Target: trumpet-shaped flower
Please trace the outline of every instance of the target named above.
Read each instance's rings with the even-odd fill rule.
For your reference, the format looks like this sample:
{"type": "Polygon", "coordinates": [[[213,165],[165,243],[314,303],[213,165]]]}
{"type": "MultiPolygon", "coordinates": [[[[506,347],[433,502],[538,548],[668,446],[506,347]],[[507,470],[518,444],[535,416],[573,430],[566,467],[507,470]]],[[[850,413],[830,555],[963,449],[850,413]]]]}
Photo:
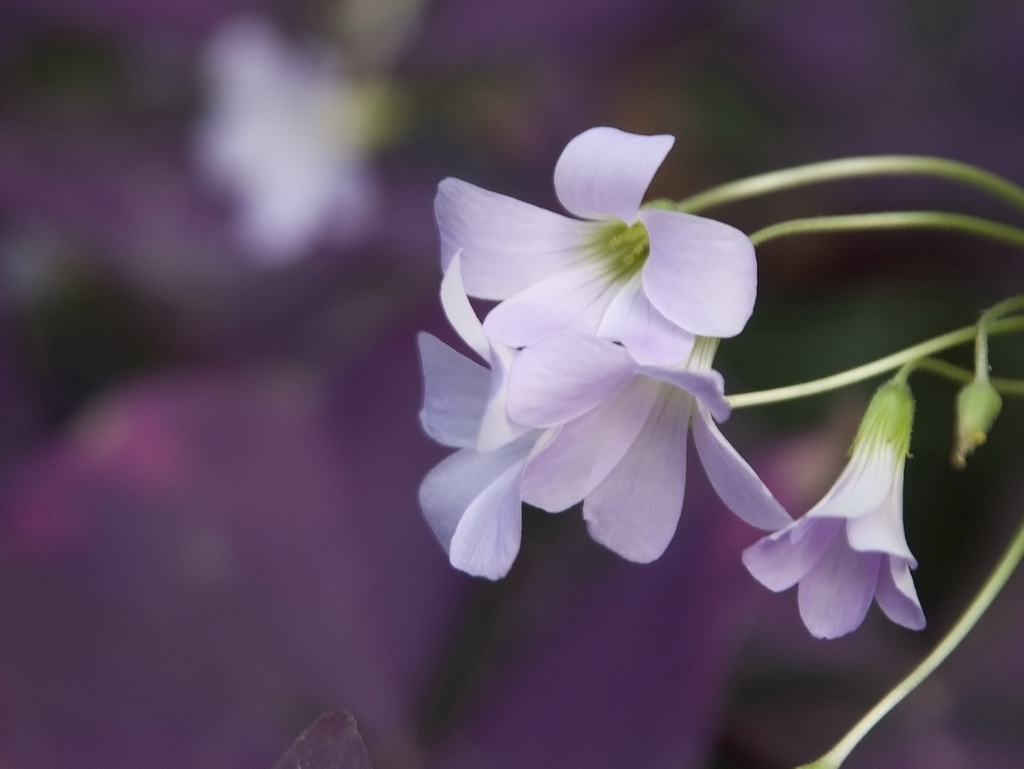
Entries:
{"type": "Polygon", "coordinates": [[[205,68],[210,94],[208,109],[197,131],[199,160],[208,176],[235,196],[239,204],[237,227],[241,243],[254,257],[268,263],[282,263],[297,257],[327,231],[343,239],[361,235],[375,210],[379,193],[365,161],[365,108],[341,72],[339,63],[328,55],[317,56],[289,47],[268,23],[256,18],[245,17],[234,20],[212,38],[206,53],[205,68]]]}
{"type": "Polygon", "coordinates": [[[687,365],[665,366],[639,365],[620,344],[563,330],[520,352],[511,367],[508,383],[508,412],[515,423],[544,430],[531,452],[523,473],[522,494],[526,502],[555,513],[582,501],[584,517],[593,538],[629,560],[650,562],[663,554],[675,531],[683,505],[689,425],[692,418],[696,449],[712,484],[727,506],[752,525],[773,531],[792,521],[757,476],[721,434],[713,420],[728,416],[721,375],[709,368],[718,340],[700,338],[687,365]]]}
{"type": "Polygon", "coordinates": [[[441,182],[434,207],[441,235],[443,267],[461,250],[466,287],[471,296],[502,301],[484,320],[489,335],[511,347],[526,347],[566,327],[621,343],[643,364],[669,364],[687,360],[696,336],[729,337],[740,332],[751,314],[756,292],[756,266],[752,244],[742,232],[717,221],[657,207],[641,207],[643,195],[675,139],[669,135],[641,136],[606,127],[591,128],[570,141],[558,161],[553,178],[559,202],[575,217],[566,217],[450,177],[441,182]]]}
{"type": "Polygon", "coordinates": [[[871,403],[854,444],[851,460],[829,492],[804,516],[787,527],[767,536],[744,551],[743,562],[754,577],[776,593],[799,583],[798,600],[802,620],[815,638],[836,638],[855,630],[865,617],[873,597],[890,620],[911,629],[923,629],[925,621],[910,572],[917,564],[905,539],[902,517],[902,497],[905,460],[909,443],[914,403],[904,383],[893,381],[882,386],[871,403]]]}
{"type": "Polygon", "coordinates": [[[508,420],[506,405],[507,374],[514,352],[489,342],[462,288],[459,258],[456,254],[444,277],[441,294],[445,312],[459,336],[480,356],[491,363],[491,371],[465,357],[429,334],[420,334],[419,345],[425,380],[424,405],[419,416],[426,433],[440,443],[458,450],[430,471],[421,485],[419,498],[425,517],[455,567],[474,575],[496,579],[506,574],[518,553],[521,536],[521,478],[525,462],[539,434],[508,420]]]}

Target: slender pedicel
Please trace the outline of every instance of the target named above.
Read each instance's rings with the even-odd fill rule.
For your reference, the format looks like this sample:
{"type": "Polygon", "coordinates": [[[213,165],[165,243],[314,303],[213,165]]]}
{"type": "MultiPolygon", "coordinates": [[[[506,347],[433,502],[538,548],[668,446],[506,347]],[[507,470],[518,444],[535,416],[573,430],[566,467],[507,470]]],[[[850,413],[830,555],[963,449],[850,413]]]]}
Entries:
{"type": "MultiPolygon", "coordinates": [[[[927,356],[975,340],[977,326],[973,325],[947,333],[871,362],[833,375],[794,385],[728,396],[727,401],[733,409],[776,403],[828,392],[896,369],[909,361],[927,356]]],[[[1024,317],[1014,317],[995,322],[988,328],[991,336],[1024,330],[1024,317]]]]}
{"type": "Polygon", "coordinates": [[[1024,523],[1022,523],[1010,545],[981,589],[960,618],[930,654],[895,687],[878,702],[832,749],[820,758],[796,769],[838,769],[851,752],[879,721],[933,672],[961,642],[973,628],[1005,585],[1024,556],[1024,523]]]}
{"type": "Polygon", "coordinates": [[[862,214],[812,217],[786,221],[760,229],[749,236],[755,247],[781,237],[831,232],[874,231],[904,229],[934,229],[959,232],[986,238],[1024,248],[1024,229],[978,217],[954,213],[931,211],[897,211],[862,214]]]}
{"type": "Polygon", "coordinates": [[[860,177],[883,176],[926,176],[944,179],[978,189],[1020,210],[1024,210],[1024,188],[1002,177],[966,163],[928,156],[898,155],[881,155],[846,158],[810,164],[752,176],[714,187],[685,199],[676,204],[677,210],[689,213],[695,213],[720,205],[797,187],[860,177]]]}

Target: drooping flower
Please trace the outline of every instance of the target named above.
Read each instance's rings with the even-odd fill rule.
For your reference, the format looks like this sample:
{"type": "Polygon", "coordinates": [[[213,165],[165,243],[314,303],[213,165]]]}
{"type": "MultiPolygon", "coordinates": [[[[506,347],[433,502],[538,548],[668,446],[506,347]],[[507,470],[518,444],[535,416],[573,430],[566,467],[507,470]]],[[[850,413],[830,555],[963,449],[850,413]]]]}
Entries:
{"type": "Polygon", "coordinates": [[[718,429],[714,420],[728,416],[721,375],[709,368],[718,340],[700,337],[688,362],[673,366],[639,365],[621,345],[566,329],[522,350],[511,365],[508,384],[508,413],[516,423],[544,430],[529,456],[522,478],[522,497],[528,503],[555,513],[582,501],[584,517],[593,538],[629,560],[651,562],[663,553],[676,530],[684,499],[689,424],[692,418],[695,446],[712,485],[728,507],[753,526],[774,531],[790,523],[790,517],[718,429]]]}
{"type": "Polygon", "coordinates": [[[670,364],[688,359],[696,336],[729,337],[741,332],[752,311],[756,290],[756,267],[753,246],[743,233],[721,222],[658,207],[641,207],[643,195],[675,139],[669,135],[641,136],[606,127],[591,128],[570,141],[556,164],[554,182],[559,201],[576,218],[563,216],[450,177],[441,182],[435,204],[445,268],[455,252],[461,250],[467,290],[471,296],[502,301],[486,318],[484,326],[492,337],[511,347],[526,347],[565,327],[622,343],[641,364],[670,364]]]}
{"type": "Polygon", "coordinates": [[[209,90],[208,109],[197,129],[197,149],[200,165],[211,180],[231,193],[238,201],[237,230],[242,245],[255,258],[273,265],[295,259],[327,233],[346,240],[360,235],[377,207],[378,188],[366,165],[366,110],[351,83],[344,77],[340,63],[331,52],[314,53],[291,48],[268,23],[250,16],[234,20],[212,38],[206,52],[204,67],[209,90]]]}
{"type": "Polygon", "coordinates": [[[904,534],[902,497],[905,462],[909,446],[914,407],[912,396],[904,382],[893,380],[880,387],[869,406],[854,443],[851,459],[833,486],[809,512],[789,526],[766,537],[744,551],[743,562],[754,577],[776,593],[799,583],[798,600],[801,617],[813,636],[833,639],[851,632],[862,623],[873,597],[890,620],[915,631],[926,624],[910,571],[918,565],[909,548],[904,534]]]}
{"type": "Polygon", "coordinates": [[[521,479],[526,460],[539,432],[516,424],[509,419],[506,406],[507,376],[514,352],[488,340],[462,286],[460,258],[456,254],[442,280],[442,304],[453,327],[466,344],[491,365],[491,370],[465,357],[426,332],[418,338],[424,373],[424,405],[419,416],[425,431],[437,442],[458,450],[430,471],[420,486],[419,501],[427,521],[455,567],[474,575],[496,579],[506,575],[518,552],[521,538],[521,479]]]}

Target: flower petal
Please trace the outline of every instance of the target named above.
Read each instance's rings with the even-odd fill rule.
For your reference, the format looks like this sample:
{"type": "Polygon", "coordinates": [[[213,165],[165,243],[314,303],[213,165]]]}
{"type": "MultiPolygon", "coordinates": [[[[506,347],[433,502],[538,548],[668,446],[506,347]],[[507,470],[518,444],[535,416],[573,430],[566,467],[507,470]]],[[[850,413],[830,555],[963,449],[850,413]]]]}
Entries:
{"type": "Polygon", "coordinates": [[[842,529],[843,521],[826,519],[809,519],[805,517],[785,529],[763,538],[743,551],[741,560],[755,579],[770,590],[778,592],[788,589],[804,578],[811,569],[819,562],[842,529]]]}
{"type": "Polygon", "coordinates": [[[512,366],[509,377],[508,406],[510,416],[515,422],[532,427],[549,427],[565,423],[585,413],[610,396],[615,389],[622,386],[634,376],[635,364],[623,347],[613,343],[573,332],[562,332],[548,337],[538,344],[520,351],[512,366]]]}
{"type": "Polygon", "coordinates": [[[525,438],[493,452],[481,453],[469,448],[462,449],[443,460],[428,473],[419,488],[419,502],[429,525],[446,552],[450,551],[451,542],[460,521],[474,500],[511,467],[524,458],[529,451],[532,441],[525,438]]]}
{"type": "Polygon", "coordinates": [[[880,607],[889,619],[898,624],[913,630],[922,630],[927,623],[919,601],[907,561],[901,558],[889,557],[887,565],[884,561],[880,569],[878,582],[875,593],[875,597],[880,607]]]}
{"type": "Polygon", "coordinates": [[[483,413],[487,403],[491,377],[487,370],[454,350],[430,334],[419,333],[418,343],[424,375],[424,403],[419,415],[422,426],[429,436],[443,445],[460,448],[472,445],[477,439],[483,413]]]}
{"type": "Polygon", "coordinates": [[[554,179],[556,193],[563,206],[572,213],[583,218],[595,219],[613,216],[627,223],[634,222],[644,195],[655,173],[674,143],[674,138],[668,135],[646,136],[633,134],[609,127],[596,127],[583,132],[570,141],[562,153],[556,165],[554,179]]]}
{"type": "Polygon", "coordinates": [[[479,427],[479,436],[476,447],[478,451],[485,452],[492,451],[512,441],[529,432],[531,428],[512,421],[508,411],[508,392],[510,368],[517,352],[495,343],[491,350],[491,387],[479,427]]]}
{"type": "Polygon", "coordinates": [[[520,548],[522,521],[522,504],[519,490],[523,463],[521,459],[501,474],[472,501],[459,522],[451,542],[450,559],[453,566],[472,575],[494,580],[506,576],[520,548]]]}
{"type": "Polygon", "coordinates": [[[901,462],[894,478],[890,478],[889,492],[878,506],[866,515],[847,519],[847,537],[851,548],[864,552],[876,552],[905,559],[913,569],[918,565],[907,544],[904,531],[902,510],[903,468],[901,462]]]}
{"type": "Polygon", "coordinates": [[[553,431],[536,445],[527,463],[523,479],[523,501],[551,512],[562,511],[583,500],[616,466],[635,441],[653,406],[661,386],[648,379],[636,378],[631,384],[604,403],[553,431]]]}
{"type": "Polygon", "coordinates": [[[749,465],[724,437],[712,419],[706,407],[700,405],[692,420],[693,432],[695,444],[709,481],[726,506],[747,523],[758,528],[774,531],[790,524],[793,520],[749,465]]]}
{"type": "Polygon", "coordinates": [[[489,360],[491,344],[484,331],[482,324],[470,303],[465,288],[462,275],[461,252],[456,252],[452,257],[442,278],[440,296],[442,307],[450,324],[463,341],[484,360],[489,360]]]}
{"type": "Polygon", "coordinates": [[[675,385],[695,397],[717,420],[724,421],[730,415],[730,407],[724,396],[724,382],[720,373],[714,370],[692,370],[683,368],[644,366],[639,370],[645,375],[675,385]]]}
{"type": "Polygon", "coordinates": [[[685,488],[687,435],[691,399],[671,389],[662,387],[659,398],[636,440],[616,467],[584,500],[584,515],[592,538],[625,558],[642,563],[653,561],[665,551],[676,529],[681,512],[685,488]]]}
{"type": "Polygon", "coordinates": [[[881,506],[892,492],[894,479],[897,469],[897,461],[892,447],[887,445],[855,449],[852,457],[832,487],[806,515],[816,517],[852,518],[871,514],[881,506]]]}
{"type": "Polygon", "coordinates": [[[441,295],[442,305],[451,324],[461,338],[483,358],[490,362],[489,391],[478,424],[477,450],[484,452],[491,451],[523,435],[530,428],[513,423],[507,412],[508,371],[514,358],[514,351],[499,343],[492,343],[485,333],[482,325],[471,305],[463,287],[461,272],[461,252],[457,252],[450,262],[442,280],[441,295]]]}
{"type": "Polygon", "coordinates": [[[800,582],[798,590],[798,601],[801,617],[813,637],[828,639],[840,637],[856,629],[863,621],[875,592],[882,556],[875,553],[861,553],[851,549],[844,536],[837,536],[816,565],[800,582]]]}
{"type": "Polygon", "coordinates": [[[493,338],[512,347],[523,347],[536,344],[546,336],[568,327],[589,335],[596,335],[602,316],[615,295],[615,290],[602,266],[595,263],[585,263],[572,267],[542,280],[498,304],[485,318],[484,327],[493,338]]]}
{"type": "Polygon", "coordinates": [[[732,337],[743,329],[753,310],[757,285],[755,252],[752,244],[742,232],[724,223],[688,214],[657,209],[642,209],[640,215],[650,238],[650,255],[642,270],[643,288],[651,302],[669,321],[694,334],[715,337],[732,337]]]}
{"type": "Polygon", "coordinates": [[[519,292],[539,281],[585,259],[584,247],[592,238],[593,224],[572,219],[495,192],[488,191],[458,179],[448,178],[440,183],[435,202],[435,212],[441,239],[442,267],[446,270],[453,255],[461,249],[463,253],[463,272],[468,294],[481,298],[500,300],[519,292]]]}
{"type": "Polygon", "coordinates": [[[694,335],[680,328],[666,319],[649,301],[642,288],[642,280],[639,272],[619,289],[612,299],[600,322],[598,333],[601,337],[622,343],[640,364],[667,365],[686,361],[693,349],[694,335]]]}

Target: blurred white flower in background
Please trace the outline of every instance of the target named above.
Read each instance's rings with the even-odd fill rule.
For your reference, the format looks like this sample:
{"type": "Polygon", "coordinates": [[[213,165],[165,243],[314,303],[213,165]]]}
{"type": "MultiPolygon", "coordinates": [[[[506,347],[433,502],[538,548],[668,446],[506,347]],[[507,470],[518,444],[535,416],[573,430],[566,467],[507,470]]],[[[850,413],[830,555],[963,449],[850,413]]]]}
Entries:
{"type": "Polygon", "coordinates": [[[256,17],[235,18],[210,39],[202,62],[208,93],[207,108],[197,129],[197,155],[204,175],[232,196],[237,206],[235,223],[240,244],[254,259],[267,264],[282,264],[300,257],[325,236],[344,243],[365,233],[381,197],[366,159],[375,109],[373,94],[347,81],[340,59],[334,50],[311,51],[291,47],[270,24],[256,17]]]}

